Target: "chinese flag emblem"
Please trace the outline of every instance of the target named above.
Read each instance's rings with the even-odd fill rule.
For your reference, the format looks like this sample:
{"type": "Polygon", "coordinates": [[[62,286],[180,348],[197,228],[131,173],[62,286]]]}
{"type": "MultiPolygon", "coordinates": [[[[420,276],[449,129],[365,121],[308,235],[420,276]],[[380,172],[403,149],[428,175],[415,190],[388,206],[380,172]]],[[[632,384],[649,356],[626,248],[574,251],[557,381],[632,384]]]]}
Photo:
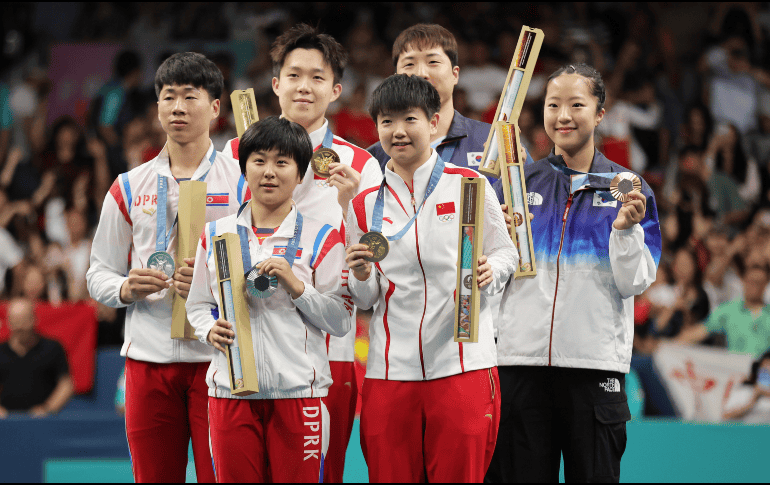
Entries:
{"type": "Polygon", "coordinates": [[[454,202],[448,202],[446,203],[441,203],[436,205],[437,216],[440,216],[450,214],[455,214],[455,206],[454,202]]]}

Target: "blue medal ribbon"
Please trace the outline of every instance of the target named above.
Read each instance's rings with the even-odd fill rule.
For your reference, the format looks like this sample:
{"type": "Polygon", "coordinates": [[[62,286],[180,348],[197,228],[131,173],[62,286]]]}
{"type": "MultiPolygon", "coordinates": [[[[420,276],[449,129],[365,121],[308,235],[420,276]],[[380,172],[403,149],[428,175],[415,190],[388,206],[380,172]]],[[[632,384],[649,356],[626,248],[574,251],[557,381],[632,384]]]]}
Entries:
{"type": "Polygon", "coordinates": [[[322,147],[328,149],[332,148],[333,138],[333,134],[330,128],[328,126],[322,143],[322,147]]]}
{"type": "MultiPolygon", "coordinates": [[[[166,231],[167,210],[168,188],[167,177],[163,176],[159,174],[157,180],[157,197],[156,242],[155,252],[161,251],[165,252],[167,250],[172,232],[178,221],[178,213],[171,227],[166,231]]],[[[210,164],[214,163],[216,156],[216,150],[212,150],[212,154],[209,158],[210,164]]],[[[204,181],[210,170],[210,168],[198,179],[195,181],[204,181]]]]}
{"type": "MultiPolygon", "coordinates": [[[[293,237],[288,242],[285,254],[283,256],[292,268],[298,250],[300,238],[302,232],[303,222],[303,217],[299,211],[297,212],[293,237]]],[[[248,228],[239,224],[237,228],[241,244],[241,250],[245,274],[248,274],[253,268],[249,251],[248,234],[248,228]]],[[[249,202],[245,202],[238,211],[238,217],[244,209],[248,206],[249,202]]]]}
{"type": "Polygon", "coordinates": [[[611,182],[620,172],[595,173],[585,173],[571,169],[565,165],[560,165],[550,162],[553,169],[569,176],[578,176],[571,179],[571,192],[573,193],[578,190],[584,188],[596,189],[596,193],[605,200],[615,200],[611,193],[607,190],[611,182]]]}
{"type": "MultiPolygon", "coordinates": [[[[441,156],[437,155],[437,160],[430,177],[427,189],[423,200],[408,223],[396,234],[392,236],[386,236],[387,241],[397,241],[403,237],[415,221],[422,208],[429,197],[435,189],[440,179],[444,169],[445,164],[441,156]]],[[[372,232],[382,233],[384,202],[384,194],[386,183],[385,178],[380,186],[374,207],[371,228],[372,232]]]]}

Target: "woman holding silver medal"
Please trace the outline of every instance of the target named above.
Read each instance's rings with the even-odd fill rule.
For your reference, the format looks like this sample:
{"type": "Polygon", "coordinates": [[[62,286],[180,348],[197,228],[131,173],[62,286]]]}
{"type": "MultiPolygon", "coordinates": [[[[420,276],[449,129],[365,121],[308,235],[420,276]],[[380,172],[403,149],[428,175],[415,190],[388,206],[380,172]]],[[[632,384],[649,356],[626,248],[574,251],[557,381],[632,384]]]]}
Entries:
{"type": "Polygon", "coordinates": [[[350,329],[352,305],[346,302],[347,290],[341,275],[346,266],[343,242],[338,231],[298,212],[291,195],[307,170],[313,151],[309,136],[301,126],[284,118],[269,117],[252,125],[244,134],[239,145],[239,162],[252,195],[251,201],[243,205],[237,214],[207,224],[197,249],[195,271],[186,307],[189,319],[199,340],[218,349],[207,374],[211,446],[218,481],[275,482],[318,481],[328,443],[328,414],[322,400],[327,394],[331,381],[324,332],[343,337],[350,329]],[[247,288],[231,290],[246,292],[259,387],[259,392],[243,397],[231,394],[226,351],[236,338],[233,326],[219,316],[220,302],[215,256],[212,251],[212,238],[226,233],[239,234],[247,288]]]}

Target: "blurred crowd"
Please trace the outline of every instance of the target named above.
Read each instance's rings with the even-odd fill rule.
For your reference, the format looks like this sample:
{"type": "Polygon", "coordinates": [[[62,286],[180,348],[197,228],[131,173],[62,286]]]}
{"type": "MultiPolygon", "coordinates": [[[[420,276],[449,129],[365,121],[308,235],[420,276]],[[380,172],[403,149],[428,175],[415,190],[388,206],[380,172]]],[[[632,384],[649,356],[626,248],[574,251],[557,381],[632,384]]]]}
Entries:
{"type": "MultiPolygon", "coordinates": [[[[20,4],[3,5],[0,95],[0,293],[3,298],[18,296],[57,304],[89,298],[85,286],[91,240],[105,194],[116,176],[156,156],[166,140],[157,118],[153,76],[158,64],[173,51],[194,50],[210,56],[224,73],[226,92],[253,87],[260,117],[281,113],[271,86],[270,43],[289,26],[302,21],[317,25],[343,43],[350,54],[340,99],[331,107],[333,132],[365,148],[377,140],[375,128],[366,111],[368,96],[393,71],[390,48],[399,31],[418,22],[439,23],[454,33],[458,40],[460,75],[453,106],[465,116],[486,121],[492,120],[522,25],[540,28],[546,35],[519,122],[523,142],[535,161],[547,155],[552,146],[543,126],[543,95],[547,77],[561,64],[586,61],[602,72],[607,88],[606,114],[596,143],[608,157],[642,174],[655,191],[664,245],[656,283],[636,300],[635,355],[651,355],[661,340],[711,344],[760,356],[770,345],[770,199],[770,9],[765,3],[566,3],[562,4],[498,3],[190,3],[20,4]],[[88,89],[89,100],[52,120],[48,108],[64,90],[51,81],[53,46],[77,43],[116,46],[111,73],[96,73],[105,81],[88,89]],[[731,321],[743,317],[759,323],[737,331],[731,321]],[[743,303],[737,309],[724,307],[735,300],[743,303]]],[[[122,313],[113,309],[99,308],[100,344],[121,343],[122,313]]],[[[216,149],[236,134],[227,95],[222,98],[222,114],[211,130],[216,149]]]]}

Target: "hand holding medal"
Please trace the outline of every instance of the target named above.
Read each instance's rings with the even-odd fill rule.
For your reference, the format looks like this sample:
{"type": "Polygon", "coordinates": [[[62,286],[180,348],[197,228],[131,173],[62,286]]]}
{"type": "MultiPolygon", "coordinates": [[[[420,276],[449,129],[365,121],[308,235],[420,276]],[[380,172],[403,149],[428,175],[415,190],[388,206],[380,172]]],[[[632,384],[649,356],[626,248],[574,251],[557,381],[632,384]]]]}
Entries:
{"type": "Polygon", "coordinates": [[[293,299],[299,298],[304,291],[304,283],[296,277],[292,270],[292,267],[286,259],[282,257],[268,259],[254,266],[254,267],[247,277],[247,286],[250,292],[256,296],[267,297],[277,287],[278,283],[290,294],[293,299]],[[265,296],[254,293],[258,292],[265,296]]]}
{"type": "Polygon", "coordinates": [[[612,181],[610,185],[610,192],[615,198],[623,203],[622,207],[619,211],[616,219],[613,223],[613,227],[618,230],[623,230],[628,229],[641,222],[645,215],[646,211],[646,198],[641,192],[641,180],[635,175],[628,172],[624,172],[617,175],[612,181]]]}

